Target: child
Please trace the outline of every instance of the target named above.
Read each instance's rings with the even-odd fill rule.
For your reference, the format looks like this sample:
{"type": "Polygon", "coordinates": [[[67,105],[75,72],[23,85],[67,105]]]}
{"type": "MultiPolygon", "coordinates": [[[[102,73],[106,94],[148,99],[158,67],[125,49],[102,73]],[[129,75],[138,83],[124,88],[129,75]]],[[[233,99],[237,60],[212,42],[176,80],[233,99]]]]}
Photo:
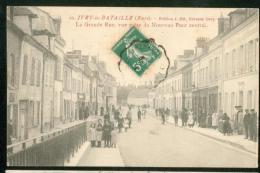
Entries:
{"type": "Polygon", "coordinates": [[[91,143],[91,147],[95,147],[96,136],[96,132],[95,125],[93,122],[90,126],[89,131],[89,136],[91,143]]]}
{"type": "Polygon", "coordinates": [[[129,122],[128,118],[124,118],[124,125],[125,131],[126,133],[129,126],[129,122]]]}
{"type": "Polygon", "coordinates": [[[112,147],[116,148],[117,140],[117,133],[116,128],[114,128],[111,133],[111,147],[112,147]]]}

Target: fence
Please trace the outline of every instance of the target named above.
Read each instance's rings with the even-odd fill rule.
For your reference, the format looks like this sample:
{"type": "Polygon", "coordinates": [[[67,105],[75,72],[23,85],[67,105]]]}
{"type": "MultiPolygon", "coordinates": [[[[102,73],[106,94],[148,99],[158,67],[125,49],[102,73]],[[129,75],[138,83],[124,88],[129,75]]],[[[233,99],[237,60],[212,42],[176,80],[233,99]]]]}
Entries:
{"type": "Polygon", "coordinates": [[[69,162],[70,158],[74,156],[74,154],[79,148],[87,139],[87,122],[82,122],[70,127],[39,136],[39,137],[24,141],[17,144],[14,144],[7,147],[7,165],[10,166],[63,166],[65,161],[69,162]],[[21,145],[21,150],[17,152],[14,152],[14,148],[21,145]],[[30,147],[29,143],[32,143],[30,147]]]}

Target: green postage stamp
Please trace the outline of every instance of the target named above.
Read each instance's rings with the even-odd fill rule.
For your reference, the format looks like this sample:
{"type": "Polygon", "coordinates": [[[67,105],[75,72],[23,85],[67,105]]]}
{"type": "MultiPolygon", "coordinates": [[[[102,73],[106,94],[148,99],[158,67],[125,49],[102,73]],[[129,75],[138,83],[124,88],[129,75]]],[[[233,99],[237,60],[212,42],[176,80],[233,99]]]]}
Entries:
{"type": "Polygon", "coordinates": [[[139,76],[141,76],[145,71],[156,59],[160,58],[161,54],[161,52],[157,47],[154,42],[149,41],[136,27],[132,27],[113,47],[112,49],[129,67],[139,76]]]}

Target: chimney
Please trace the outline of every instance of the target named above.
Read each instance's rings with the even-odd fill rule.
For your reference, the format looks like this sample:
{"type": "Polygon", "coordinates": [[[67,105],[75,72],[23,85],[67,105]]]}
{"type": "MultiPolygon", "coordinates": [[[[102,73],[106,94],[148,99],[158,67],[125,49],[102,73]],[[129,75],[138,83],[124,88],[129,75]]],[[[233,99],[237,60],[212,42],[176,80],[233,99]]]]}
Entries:
{"type": "Polygon", "coordinates": [[[199,56],[206,52],[207,52],[208,49],[207,42],[209,39],[206,37],[198,37],[196,41],[197,45],[196,44],[195,52],[196,56],[199,56]]]}
{"type": "Polygon", "coordinates": [[[198,37],[196,41],[197,45],[197,47],[201,47],[202,48],[206,46],[206,41],[207,43],[208,39],[207,37],[198,37]]]}
{"type": "Polygon", "coordinates": [[[224,33],[229,30],[229,18],[224,18],[222,12],[220,18],[218,18],[218,35],[222,34],[223,33],[224,33]]]}
{"type": "Polygon", "coordinates": [[[54,18],[54,22],[56,29],[57,35],[60,35],[60,31],[61,21],[61,17],[56,17],[54,18]]]}
{"type": "Polygon", "coordinates": [[[238,9],[234,11],[233,11],[228,14],[230,17],[230,27],[231,29],[235,27],[241,23],[242,22],[243,22],[247,15],[247,10],[245,9],[238,9]]]}

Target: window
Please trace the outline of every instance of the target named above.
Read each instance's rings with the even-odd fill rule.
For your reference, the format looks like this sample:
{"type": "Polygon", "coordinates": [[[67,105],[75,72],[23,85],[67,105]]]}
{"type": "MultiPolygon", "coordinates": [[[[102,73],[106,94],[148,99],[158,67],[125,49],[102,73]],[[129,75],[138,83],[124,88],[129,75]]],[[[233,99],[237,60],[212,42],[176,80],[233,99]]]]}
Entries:
{"type": "Polygon", "coordinates": [[[218,74],[219,72],[218,73],[219,63],[218,65],[219,61],[218,63],[219,59],[217,56],[215,59],[215,65],[214,78],[215,80],[218,79],[218,74]]]}
{"type": "Polygon", "coordinates": [[[245,60],[244,47],[242,44],[240,47],[240,54],[239,52],[240,56],[239,54],[240,58],[240,62],[242,62],[238,64],[240,64],[239,69],[240,73],[244,73],[245,71],[245,60]]]}
{"type": "Polygon", "coordinates": [[[66,70],[64,73],[64,89],[67,90],[67,82],[68,82],[67,78],[68,74],[66,70]]]}
{"type": "Polygon", "coordinates": [[[210,60],[209,69],[209,80],[212,81],[213,76],[212,72],[213,68],[212,64],[212,60],[210,60]]]}
{"type": "Polygon", "coordinates": [[[30,111],[29,115],[28,124],[29,127],[33,127],[34,117],[34,102],[32,101],[30,101],[30,105],[29,109],[30,111]]]}
{"type": "Polygon", "coordinates": [[[52,65],[53,64],[49,63],[49,69],[48,73],[49,77],[49,86],[52,86],[52,75],[53,77],[52,69],[52,65]]]}
{"type": "Polygon", "coordinates": [[[247,108],[250,109],[252,108],[252,90],[249,90],[247,94],[247,108]]]}
{"type": "Polygon", "coordinates": [[[239,105],[242,106],[243,106],[243,97],[244,99],[243,95],[243,91],[239,91],[239,105]]]}
{"type": "Polygon", "coordinates": [[[42,61],[38,60],[37,74],[37,81],[36,85],[39,86],[40,86],[41,72],[41,62],[42,61]]]}
{"type": "Polygon", "coordinates": [[[40,101],[35,102],[37,103],[36,107],[37,105],[37,109],[35,110],[37,110],[36,115],[34,119],[34,125],[39,125],[40,111],[40,101]]]}
{"type": "Polygon", "coordinates": [[[15,86],[15,58],[14,54],[11,54],[10,61],[10,68],[9,66],[10,70],[10,84],[11,86],[15,86]]]}
{"type": "Polygon", "coordinates": [[[206,72],[205,77],[206,79],[205,78],[206,84],[207,86],[208,82],[208,67],[206,67],[206,72]]]}
{"type": "Polygon", "coordinates": [[[232,116],[234,112],[235,102],[235,92],[232,92],[231,95],[231,105],[230,103],[231,107],[231,115],[229,116],[232,116]]]}
{"type": "Polygon", "coordinates": [[[23,61],[23,65],[22,80],[22,84],[25,85],[27,80],[27,69],[28,57],[29,56],[25,55],[23,61]]]}
{"type": "Polygon", "coordinates": [[[229,56],[227,52],[225,56],[224,67],[225,77],[227,80],[228,76],[228,70],[229,72],[228,67],[229,59],[228,58],[229,56]]]}
{"type": "Polygon", "coordinates": [[[248,55],[249,65],[249,69],[250,73],[252,71],[254,71],[255,65],[254,48],[253,41],[252,40],[247,44],[249,45],[248,50],[248,55]]]}
{"type": "Polygon", "coordinates": [[[232,66],[232,75],[235,75],[236,63],[236,59],[235,55],[236,51],[234,49],[232,52],[232,64],[231,62],[232,66]]]}
{"type": "Polygon", "coordinates": [[[60,69],[61,71],[60,66],[60,62],[57,60],[55,64],[56,68],[55,66],[56,73],[55,71],[55,78],[56,80],[60,80],[60,69]]]}
{"type": "Polygon", "coordinates": [[[35,60],[33,57],[32,60],[31,73],[30,84],[33,85],[34,85],[34,82],[35,78],[34,80],[35,76],[35,60]]]}

